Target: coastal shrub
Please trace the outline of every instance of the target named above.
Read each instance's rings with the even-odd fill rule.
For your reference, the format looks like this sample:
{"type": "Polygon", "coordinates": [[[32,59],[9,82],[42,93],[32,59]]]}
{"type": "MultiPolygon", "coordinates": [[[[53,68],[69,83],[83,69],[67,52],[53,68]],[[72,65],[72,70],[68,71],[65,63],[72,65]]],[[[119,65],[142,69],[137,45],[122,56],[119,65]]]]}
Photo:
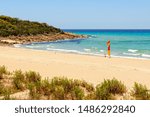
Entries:
{"type": "Polygon", "coordinates": [[[140,100],[149,100],[150,98],[150,91],[145,85],[139,84],[135,82],[134,85],[132,92],[131,90],[131,94],[134,98],[135,96],[135,99],[140,100]]]}
{"type": "Polygon", "coordinates": [[[74,83],[72,83],[76,86],[80,86],[84,88],[89,92],[93,92],[94,90],[94,86],[92,84],[88,83],[85,81],[78,80],[74,80],[74,83]]]}
{"type": "Polygon", "coordinates": [[[135,83],[132,90],[129,90],[132,92],[127,92],[126,86],[120,81],[114,78],[115,79],[109,80],[110,79],[106,80],[100,84],[99,84],[95,87],[91,84],[90,84],[85,81],[79,80],[69,79],[66,77],[55,77],[50,80],[46,79],[44,80],[40,80],[42,79],[39,73],[32,71],[27,72],[23,73],[21,70],[17,70],[12,73],[8,72],[5,66],[0,66],[0,73],[6,76],[1,78],[3,79],[0,79],[0,99],[4,98],[2,99],[8,100],[12,99],[10,95],[19,91],[22,91],[28,89],[29,91],[30,98],[28,99],[34,99],[38,100],[41,99],[62,100],[94,100],[98,99],[103,100],[114,99],[118,99],[117,96],[121,97],[120,99],[126,99],[122,97],[123,94],[128,94],[129,96],[128,100],[129,99],[133,98],[139,100],[150,100],[150,91],[146,86],[141,84],[135,83]]]}
{"type": "Polygon", "coordinates": [[[61,97],[64,97],[60,99],[69,99],[76,100],[80,100],[84,99],[85,93],[84,91],[89,90],[91,90],[93,87],[92,86],[87,84],[87,83],[83,81],[70,79],[63,77],[55,77],[55,78],[51,80],[51,85],[55,87],[59,86],[61,86],[57,88],[53,90],[55,91],[53,92],[57,92],[58,89],[60,93],[61,91],[61,97]]]}
{"type": "Polygon", "coordinates": [[[39,100],[41,96],[41,94],[37,91],[37,87],[35,86],[38,84],[33,83],[29,83],[28,86],[30,98],[33,100],[39,100]]]}
{"type": "Polygon", "coordinates": [[[70,99],[71,98],[71,93],[74,86],[73,84],[73,80],[72,79],[68,79],[64,77],[54,77],[50,82],[51,91],[50,89],[51,94],[51,98],[56,99],[62,99],[60,100],[70,99]],[[68,96],[69,94],[70,96],[68,96]]]}
{"type": "Polygon", "coordinates": [[[0,73],[7,74],[7,68],[3,65],[4,66],[0,66],[0,73]]]}
{"type": "Polygon", "coordinates": [[[82,88],[81,83],[82,83],[81,81],[79,82],[78,83],[71,79],[70,79],[63,77],[54,77],[53,79],[49,80],[46,79],[46,80],[41,81],[41,84],[37,86],[37,85],[38,84],[34,83],[33,82],[34,86],[32,84],[29,89],[30,89],[30,92],[31,96],[35,93],[40,94],[47,97],[49,99],[61,100],[72,99],[76,99],[80,100],[84,98],[84,90],[82,88]]]}
{"type": "Polygon", "coordinates": [[[52,85],[51,85],[49,80],[45,79],[45,80],[34,82],[32,82],[28,84],[28,88],[30,92],[30,95],[31,99],[39,99],[45,96],[45,98],[50,99],[53,99],[51,98],[52,96],[53,94],[54,96],[54,91],[56,93],[54,89],[57,87],[55,86],[56,87],[52,87],[52,85]]]}
{"type": "MultiPolygon", "coordinates": [[[[44,79],[46,80],[41,81],[41,91],[40,89],[41,92],[40,93],[47,96],[51,96],[50,95],[52,91],[52,88],[55,88],[51,86],[53,85],[51,85],[49,80],[48,79],[44,79]]],[[[39,89],[38,88],[38,90],[39,90],[39,89]]]]}
{"type": "Polygon", "coordinates": [[[83,89],[82,90],[79,86],[75,86],[72,92],[73,93],[73,97],[72,95],[73,99],[78,100],[83,100],[84,98],[84,94],[85,96],[83,89]]]}
{"type": "Polygon", "coordinates": [[[11,88],[5,88],[3,92],[3,94],[4,98],[2,99],[7,100],[11,100],[11,96],[10,98],[11,92],[11,88]]]}
{"type": "Polygon", "coordinates": [[[100,84],[96,86],[96,99],[100,99],[104,100],[111,99],[111,96],[117,94],[121,95],[126,92],[126,87],[122,82],[117,80],[117,79],[108,80],[110,79],[107,80],[103,80],[105,81],[100,84]]]}
{"type": "Polygon", "coordinates": [[[52,87],[58,86],[62,86],[64,89],[65,93],[69,93],[73,87],[74,85],[73,86],[73,81],[74,80],[63,77],[54,77],[51,81],[50,83],[52,87]]]}
{"type": "Polygon", "coordinates": [[[4,91],[4,87],[2,83],[0,81],[0,95],[2,95],[4,91]]]}
{"type": "Polygon", "coordinates": [[[52,97],[51,95],[52,99],[59,100],[64,100],[65,98],[65,91],[63,86],[55,86],[55,89],[53,93],[52,91],[52,97]]]}
{"type": "Polygon", "coordinates": [[[111,93],[110,93],[107,85],[105,84],[99,84],[101,85],[97,85],[96,90],[96,99],[101,100],[106,100],[110,99],[111,95],[111,93]]]}
{"type": "Polygon", "coordinates": [[[36,82],[41,81],[41,77],[40,74],[33,71],[29,71],[25,73],[26,80],[31,83],[32,82],[36,82]]]}
{"type": "Polygon", "coordinates": [[[95,92],[92,92],[88,94],[84,97],[84,100],[96,100],[96,96],[95,92]]]}
{"type": "Polygon", "coordinates": [[[16,70],[13,75],[13,81],[14,87],[18,90],[24,90],[26,87],[26,80],[24,75],[21,70],[16,70]]]}
{"type": "Polygon", "coordinates": [[[2,79],[4,74],[7,74],[7,68],[4,66],[0,66],[0,79],[2,79]]]}
{"type": "Polygon", "coordinates": [[[30,93],[30,97],[33,99],[39,99],[43,96],[47,97],[49,99],[64,99],[64,87],[61,86],[56,79],[54,80],[53,78],[51,82],[48,80],[46,79],[42,81],[38,81],[29,83],[29,86],[28,86],[30,93]]]}
{"type": "Polygon", "coordinates": [[[0,73],[0,79],[3,79],[3,74],[0,73]]]}
{"type": "Polygon", "coordinates": [[[45,34],[50,34],[63,33],[63,31],[59,29],[52,26],[49,26],[49,25],[45,23],[33,22],[25,20],[21,20],[17,18],[13,18],[8,16],[0,16],[0,36],[1,36],[5,37],[14,35],[15,36],[23,36],[21,35],[26,36],[30,35],[45,34]]]}
{"type": "Polygon", "coordinates": [[[75,96],[79,97],[77,99],[79,100],[84,99],[89,100],[93,99],[94,101],[95,97],[95,92],[94,94],[95,90],[95,88],[92,84],[85,82],[87,81],[77,80],[75,78],[74,82],[74,86],[77,88],[75,88],[75,92],[80,92],[75,94],[79,94],[75,96]]]}

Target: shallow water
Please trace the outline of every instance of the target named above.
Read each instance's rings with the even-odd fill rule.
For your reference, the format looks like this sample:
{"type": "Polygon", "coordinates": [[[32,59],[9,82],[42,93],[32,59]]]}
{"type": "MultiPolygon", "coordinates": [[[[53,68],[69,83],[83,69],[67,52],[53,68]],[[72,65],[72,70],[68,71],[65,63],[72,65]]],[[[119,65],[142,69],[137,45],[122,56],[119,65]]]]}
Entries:
{"type": "Polygon", "coordinates": [[[57,51],[73,53],[85,54],[96,55],[105,55],[107,52],[107,48],[106,43],[109,39],[111,42],[111,52],[112,56],[128,57],[139,58],[146,58],[150,59],[150,30],[65,30],[65,31],[74,33],[88,35],[88,38],[84,39],[67,40],[51,42],[36,43],[21,45],[15,45],[16,47],[20,47],[33,49],[44,50],[53,51],[57,51]]]}

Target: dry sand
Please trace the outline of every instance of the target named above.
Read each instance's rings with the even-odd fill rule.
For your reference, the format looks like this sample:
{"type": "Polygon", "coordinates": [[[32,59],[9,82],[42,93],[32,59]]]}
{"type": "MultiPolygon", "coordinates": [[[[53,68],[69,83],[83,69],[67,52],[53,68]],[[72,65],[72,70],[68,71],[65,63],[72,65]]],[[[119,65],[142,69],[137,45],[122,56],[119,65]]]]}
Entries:
{"type": "Polygon", "coordinates": [[[130,88],[133,86],[134,82],[138,82],[146,85],[150,88],[150,60],[131,59],[123,58],[106,58],[97,56],[81,55],[65,53],[56,52],[44,51],[25,49],[19,48],[5,47],[1,47],[0,45],[0,65],[4,65],[11,71],[18,69],[20,69],[24,71],[33,70],[38,72],[44,77],[49,77],[51,78],[55,76],[66,76],[69,78],[80,79],[85,80],[94,84],[97,84],[101,82],[105,79],[109,79],[116,78],[122,81],[130,88]]]}

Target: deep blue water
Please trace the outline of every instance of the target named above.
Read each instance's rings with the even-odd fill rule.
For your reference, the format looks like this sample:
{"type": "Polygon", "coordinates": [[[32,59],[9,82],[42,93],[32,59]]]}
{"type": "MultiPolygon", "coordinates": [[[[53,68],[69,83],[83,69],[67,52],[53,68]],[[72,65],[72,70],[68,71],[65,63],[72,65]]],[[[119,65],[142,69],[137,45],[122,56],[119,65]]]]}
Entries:
{"type": "Polygon", "coordinates": [[[75,30],[72,29],[68,30],[64,30],[64,31],[73,33],[77,34],[81,34],[86,35],[89,37],[85,39],[82,39],[68,40],[52,42],[38,43],[29,44],[25,45],[21,45],[21,47],[28,48],[44,50],[57,51],[70,52],[84,54],[102,55],[102,56],[106,54],[107,52],[107,48],[106,43],[109,39],[111,42],[111,50],[112,56],[130,57],[141,58],[146,58],[150,59],[150,30],[75,30]]]}

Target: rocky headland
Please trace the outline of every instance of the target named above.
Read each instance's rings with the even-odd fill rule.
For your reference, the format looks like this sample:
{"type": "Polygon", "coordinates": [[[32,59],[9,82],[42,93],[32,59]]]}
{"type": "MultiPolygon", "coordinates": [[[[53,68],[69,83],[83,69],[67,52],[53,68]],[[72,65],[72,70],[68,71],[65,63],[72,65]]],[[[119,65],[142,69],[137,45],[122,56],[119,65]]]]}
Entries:
{"type": "Polygon", "coordinates": [[[21,20],[17,18],[13,18],[8,16],[0,16],[0,45],[8,45],[19,44],[23,44],[35,42],[46,42],[60,40],[69,39],[86,38],[87,36],[82,35],[78,35],[71,33],[65,32],[62,30],[58,28],[56,28],[45,23],[42,23],[25,20],[21,20]]]}

